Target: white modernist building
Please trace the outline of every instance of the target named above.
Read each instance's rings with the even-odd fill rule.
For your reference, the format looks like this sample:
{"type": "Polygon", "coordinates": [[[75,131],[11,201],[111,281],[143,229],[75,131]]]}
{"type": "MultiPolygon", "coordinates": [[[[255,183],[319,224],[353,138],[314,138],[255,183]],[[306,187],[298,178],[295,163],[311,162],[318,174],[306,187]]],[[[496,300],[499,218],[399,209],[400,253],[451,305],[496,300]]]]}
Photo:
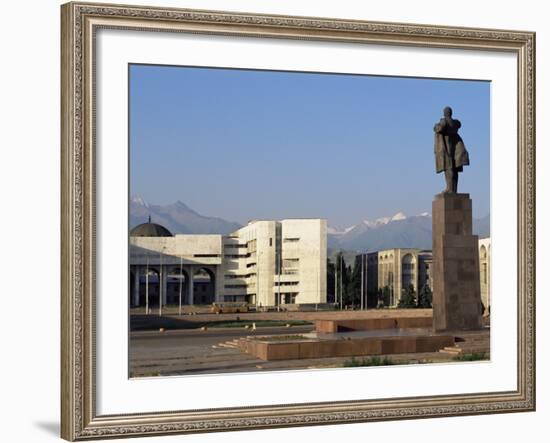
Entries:
{"type": "Polygon", "coordinates": [[[149,221],[132,229],[130,233],[130,306],[159,306],[159,299],[164,304],[177,304],[181,298],[182,304],[208,304],[214,302],[241,301],[258,306],[276,306],[286,304],[311,304],[326,303],[327,225],[324,219],[290,219],[278,221],[252,221],[246,226],[228,235],[173,235],[165,228],[149,221]]]}

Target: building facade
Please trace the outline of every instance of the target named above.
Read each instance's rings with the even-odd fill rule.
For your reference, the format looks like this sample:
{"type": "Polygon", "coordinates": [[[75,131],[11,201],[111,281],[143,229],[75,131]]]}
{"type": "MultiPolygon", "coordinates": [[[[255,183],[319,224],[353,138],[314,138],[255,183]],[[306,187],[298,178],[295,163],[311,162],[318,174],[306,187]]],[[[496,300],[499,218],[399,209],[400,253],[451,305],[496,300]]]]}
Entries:
{"type": "Polygon", "coordinates": [[[396,307],[399,303],[403,289],[411,285],[417,294],[425,285],[432,287],[431,268],[432,258],[431,251],[408,248],[394,248],[373,252],[367,254],[366,266],[367,282],[367,290],[370,305],[376,304],[377,294],[387,287],[389,291],[388,307],[396,307]]]}
{"type": "MultiPolygon", "coordinates": [[[[378,293],[387,287],[389,291],[389,299],[388,306],[397,308],[403,289],[412,284],[417,295],[424,286],[432,287],[432,252],[428,250],[396,248],[366,253],[367,294],[369,306],[376,306],[378,293]]],[[[490,293],[491,289],[491,238],[481,238],[478,243],[479,253],[481,298],[485,312],[487,314],[491,303],[490,293]]]]}
{"type": "Polygon", "coordinates": [[[485,315],[489,313],[491,302],[490,292],[491,288],[491,240],[489,237],[478,239],[480,272],[480,279],[481,299],[484,307],[485,315]]]}
{"type": "Polygon", "coordinates": [[[218,235],[173,235],[163,227],[149,221],[132,229],[130,233],[130,306],[158,306],[161,299],[163,305],[172,304],[209,304],[213,302],[245,302],[258,306],[277,306],[287,304],[326,303],[327,228],[325,219],[289,219],[280,221],[252,221],[246,226],[226,236],[218,235]]]}

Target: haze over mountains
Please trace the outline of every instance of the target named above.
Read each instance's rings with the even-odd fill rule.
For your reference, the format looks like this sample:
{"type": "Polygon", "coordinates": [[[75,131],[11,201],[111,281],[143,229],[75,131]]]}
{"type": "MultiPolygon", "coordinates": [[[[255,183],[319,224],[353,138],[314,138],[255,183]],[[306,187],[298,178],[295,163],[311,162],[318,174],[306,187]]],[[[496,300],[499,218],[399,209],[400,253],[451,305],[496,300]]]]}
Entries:
{"type": "MultiPolygon", "coordinates": [[[[432,239],[432,219],[430,213],[424,213],[414,216],[407,216],[400,211],[393,216],[381,218],[374,220],[365,220],[355,225],[342,230],[329,229],[328,242],[328,247],[334,249],[369,251],[391,248],[408,248],[431,249],[432,239]]],[[[490,222],[489,215],[483,218],[473,220],[473,226],[474,234],[484,237],[490,236],[490,222]]]]}
{"type": "MultiPolygon", "coordinates": [[[[414,216],[406,216],[403,212],[399,212],[393,216],[381,218],[374,220],[364,220],[357,224],[344,229],[335,228],[329,225],[328,232],[328,248],[352,251],[372,251],[389,248],[400,247],[431,249],[431,230],[432,220],[429,212],[414,216]]],[[[174,234],[227,234],[243,226],[238,223],[225,220],[221,218],[201,215],[180,201],[167,205],[157,205],[149,204],[139,197],[132,197],[130,201],[130,227],[146,222],[150,214],[153,222],[163,225],[174,234]]],[[[474,234],[484,237],[490,236],[489,215],[480,219],[473,219],[474,234]]]]}
{"type": "Polygon", "coordinates": [[[165,227],[174,234],[228,234],[242,227],[241,224],[224,220],[220,218],[204,216],[198,213],[180,201],[167,205],[156,205],[147,203],[140,197],[132,197],[130,200],[130,211],[129,216],[130,228],[142,223],[145,223],[150,215],[153,222],[157,223],[165,227]]]}

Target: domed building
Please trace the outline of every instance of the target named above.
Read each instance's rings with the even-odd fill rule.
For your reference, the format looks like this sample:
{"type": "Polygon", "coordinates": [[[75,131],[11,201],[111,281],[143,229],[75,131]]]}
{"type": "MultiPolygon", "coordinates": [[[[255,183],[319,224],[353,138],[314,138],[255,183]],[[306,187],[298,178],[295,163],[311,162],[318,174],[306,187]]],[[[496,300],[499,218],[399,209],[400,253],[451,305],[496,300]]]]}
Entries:
{"type": "Polygon", "coordinates": [[[173,237],[172,233],[168,229],[163,226],[156,223],[151,223],[151,217],[149,216],[148,222],[136,226],[130,230],[130,237],[173,237]]]}
{"type": "Polygon", "coordinates": [[[178,308],[183,305],[206,305],[214,303],[244,303],[261,306],[277,306],[283,304],[321,304],[326,302],[326,219],[257,220],[228,235],[214,234],[173,234],[165,227],[157,223],[152,223],[150,216],[148,221],[131,228],[129,235],[129,273],[130,307],[143,308],[149,314],[153,307],[161,316],[163,307],[178,308]]]}
{"type": "Polygon", "coordinates": [[[130,229],[130,275],[131,307],[143,306],[149,313],[151,305],[161,309],[161,305],[177,305],[181,299],[182,304],[210,304],[215,300],[218,269],[221,262],[221,235],[175,235],[168,229],[160,224],[152,222],[150,215],[148,221],[130,229]]]}

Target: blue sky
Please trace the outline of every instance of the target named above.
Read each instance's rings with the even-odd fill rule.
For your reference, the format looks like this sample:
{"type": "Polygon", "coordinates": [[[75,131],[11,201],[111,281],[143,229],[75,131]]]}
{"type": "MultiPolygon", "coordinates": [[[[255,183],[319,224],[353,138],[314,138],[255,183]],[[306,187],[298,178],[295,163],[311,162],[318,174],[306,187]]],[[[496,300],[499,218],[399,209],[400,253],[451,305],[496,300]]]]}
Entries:
{"type": "Polygon", "coordinates": [[[326,217],[332,225],[341,227],[403,211],[408,215],[430,212],[433,196],[444,188],[444,176],[434,171],[433,126],[441,116],[443,107],[449,104],[462,124],[461,132],[472,161],[460,176],[458,192],[469,192],[473,200],[474,218],[489,214],[490,82],[351,75],[137,65],[130,66],[130,193],[156,204],[168,204],[180,200],[200,213],[242,223],[249,219],[277,219],[297,217],[326,217]]]}

